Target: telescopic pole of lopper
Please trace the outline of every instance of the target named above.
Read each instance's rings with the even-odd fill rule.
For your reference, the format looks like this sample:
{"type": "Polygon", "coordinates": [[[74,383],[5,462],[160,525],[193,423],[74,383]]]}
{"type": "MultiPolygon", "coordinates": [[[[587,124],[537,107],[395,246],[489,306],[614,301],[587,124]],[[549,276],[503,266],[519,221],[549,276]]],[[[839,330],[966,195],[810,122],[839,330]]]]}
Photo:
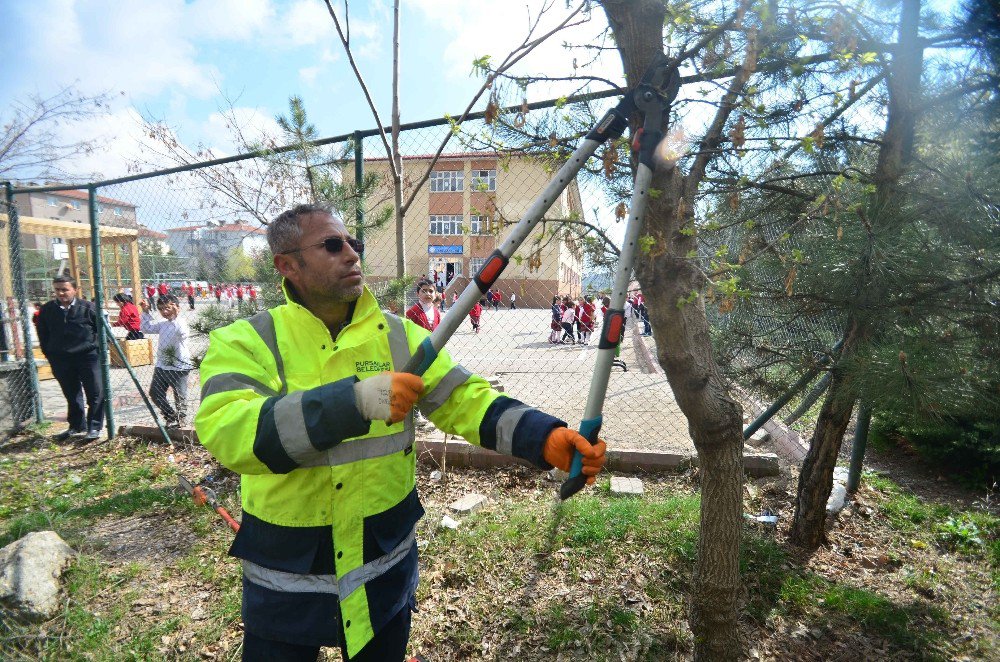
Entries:
{"type": "MultiPolygon", "coordinates": [[[[636,137],[638,144],[638,163],[623,244],[613,283],[610,305],[603,321],[597,356],[583,419],[579,431],[592,445],[597,444],[603,417],[603,407],[613,362],[625,327],[624,306],[633,268],[649,194],[650,185],[655,168],[654,160],[656,149],[662,139],[662,121],[679,89],[679,75],[675,64],[662,55],[649,69],[633,93],[635,107],[644,117],[643,125],[636,137]]],[[[582,472],[582,455],[576,451],[572,461],[568,478],[560,487],[560,498],[566,500],[585,486],[587,478],[582,472]]]]}

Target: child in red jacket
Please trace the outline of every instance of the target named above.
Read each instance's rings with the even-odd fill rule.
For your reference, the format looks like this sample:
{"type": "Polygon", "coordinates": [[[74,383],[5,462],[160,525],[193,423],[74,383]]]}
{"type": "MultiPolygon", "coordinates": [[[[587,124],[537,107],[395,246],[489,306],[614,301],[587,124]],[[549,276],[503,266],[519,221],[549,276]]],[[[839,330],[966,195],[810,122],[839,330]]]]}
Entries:
{"type": "Polygon", "coordinates": [[[480,330],[480,321],[482,310],[481,304],[477,302],[470,311],[469,315],[474,332],[478,334],[480,330]]]}

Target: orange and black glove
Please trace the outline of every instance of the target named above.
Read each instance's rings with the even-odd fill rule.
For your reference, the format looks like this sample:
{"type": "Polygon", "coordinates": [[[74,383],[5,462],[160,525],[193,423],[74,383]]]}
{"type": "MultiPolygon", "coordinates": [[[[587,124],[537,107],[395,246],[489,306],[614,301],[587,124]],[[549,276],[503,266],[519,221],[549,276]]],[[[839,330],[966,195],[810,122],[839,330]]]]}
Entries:
{"type": "Polygon", "coordinates": [[[424,388],[424,382],[421,377],[407,373],[395,372],[386,372],[354,383],[355,404],[364,419],[371,421],[380,420],[389,423],[396,423],[404,419],[416,403],[424,388]]]}
{"type": "Polygon", "coordinates": [[[593,484],[606,461],[606,445],[604,441],[599,439],[597,444],[593,445],[584,437],[576,431],[563,427],[552,429],[547,438],[543,448],[543,458],[550,464],[564,471],[569,471],[574,452],[579,451],[582,456],[582,474],[587,475],[587,484],[593,484]]]}

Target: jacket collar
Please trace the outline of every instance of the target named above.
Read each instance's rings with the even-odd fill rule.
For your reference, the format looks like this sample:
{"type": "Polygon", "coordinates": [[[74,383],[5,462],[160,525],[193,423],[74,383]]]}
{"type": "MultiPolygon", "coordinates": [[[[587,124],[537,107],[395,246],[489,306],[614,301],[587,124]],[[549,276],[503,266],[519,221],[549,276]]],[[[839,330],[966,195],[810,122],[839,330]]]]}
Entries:
{"type": "MultiPolygon", "coordinates": [[[[347,319],[340,329],[341,333],[348,328],[361,326],[367,323],[380,321],[384,318],[375,297],[365,284],[362,294],[349,308],[347,319]]],[[[297,293],[291,283],[282,277],[281,285],[288,309],[297,315],[307,315],[325,330],[327,329],[324,323],[310,310],[300,303],[297,293]]],[[[339,334],[335,334],[335,340],[339,334]]]]}

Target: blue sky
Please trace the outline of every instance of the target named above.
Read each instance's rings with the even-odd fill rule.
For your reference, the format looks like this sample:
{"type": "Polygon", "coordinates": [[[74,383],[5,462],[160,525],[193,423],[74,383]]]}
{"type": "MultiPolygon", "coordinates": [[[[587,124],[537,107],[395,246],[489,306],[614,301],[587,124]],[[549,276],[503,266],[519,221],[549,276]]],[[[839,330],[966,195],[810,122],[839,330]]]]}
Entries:
{"type": "MultiPolygon", "coordinates": [[[[82,177],[95,172],[106,178],[125,174],[125,164],[142,152],[139,117],[159,118],[175,129],[179,139],[190,145],[205,143],[221,155],[233,152],[220,110],[228,96],[246,123],[267,131],[274,131],[274,115],[285,112],[289,95],[301,95],[321,136],[335,135],[374,125],[322,0],[38,0],[0,0],[5,20],[5,39],[0,40],[0,57],[4,63],[0,94],[5,99],[22,99],[31,94],[47,95],[70,83],[86,93],[110,91],[114,99],[108,116],[61,129],[68,134],[100,138],[104,148],[72,165],[82,177]]],[[[529,16],[537,13],[541,3],[473,3],[457,0],[404,0],[402,10],[402,107],[404,123],[461,111],[481,82],[469,76],[473,58],[488,54],[499,58],[525,37],[529,16]]],[[[352,47],[385,121],[389,122],[392,19],[389,0],[351,2],[352,47]]],[[[595,11],[590,22],[551,42],[526,59],[521,70],[568,75],[574,55],[561,46],[565,38],[578,43],[592,41],[604,26],[603,13],[595,11]]],[[[565,2],[555,1],[545,25],[552,25],[568,13],[565,2]]],[[[609,57],[605,75],[620,80],[620,64],[609,57]]],[[[537,90],[531,99],[547,98],[555,90],[537,90]]]]}

